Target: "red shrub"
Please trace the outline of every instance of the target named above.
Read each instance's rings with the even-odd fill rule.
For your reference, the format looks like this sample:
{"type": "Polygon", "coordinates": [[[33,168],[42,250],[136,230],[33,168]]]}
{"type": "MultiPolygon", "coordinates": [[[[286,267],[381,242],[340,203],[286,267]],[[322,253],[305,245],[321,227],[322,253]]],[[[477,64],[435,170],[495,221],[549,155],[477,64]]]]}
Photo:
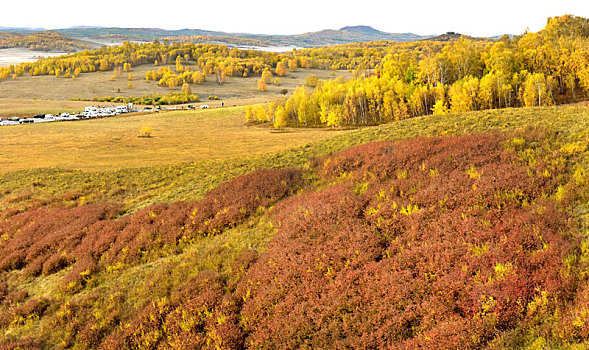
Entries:
{"type": "Polygon", "coordinates": [[[527,305],[543,291],[551,298],[562,300],[570,296],[570,282],[559,271],[571,245],[560,232],[566,225],[566,217],[555,209],[554,203],[540,200],[542,193],[549,190],[555,183],[540,177],[530,177],[512,154],[503,151],[502,138],[497,135],[475,135],[463,137],[376,143],[352,148],[321,162],[322,172],[329,180],[346,172],[342,183],[322,191],[288,199],[276,207],[276,216],[280,229],[269,250],[254,263],[240,283],[236,294],[245,300],[240,315],[248,320],[246,344],[268,347],[369,348],[466,348],[479,347],[506,331],[525,325],[527,305]]]}
{"type": "Polygon", "coordinates": [[[11,238],[4,244],[0,245],[0,270],[11,270],[25,268],[29,275],[51,274],[75,263],[75,267],[65,279],[65,283],[72,291],[83,285],[85,281],[98,267],[100,263],[111,265],[117,263],[135,263],[164,246],[174,247],[180,238],[217,234],[240,223],[259,209],[269,206],[297,191],[303,183],[300,170],[266,170],[239,177],[221,185],[199,202],[181,202],[170,204],[157,204],[119,219],[115,218],[122,213],[120,206],[111,204],[86,206],[70,209],[53,209],[43,208],[16,215],[0,224],[0,233],[6,233],[11,238]]]}

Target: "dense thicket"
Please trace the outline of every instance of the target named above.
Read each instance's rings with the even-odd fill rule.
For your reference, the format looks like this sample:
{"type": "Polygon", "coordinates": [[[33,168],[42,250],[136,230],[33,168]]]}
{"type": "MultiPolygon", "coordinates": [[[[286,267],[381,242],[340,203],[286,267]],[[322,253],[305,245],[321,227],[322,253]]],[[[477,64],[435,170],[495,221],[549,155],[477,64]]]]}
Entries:
{"type": "Polygon", "coordinates": [[[160,204],[148,207],[134,214],[117,219],[123,212],[121,206],[114,204],[88,205],[70,209],[58,209],[42,208],[15,215],[0,224],[0,234],[5,241],[0,247],[0,271],[23,270],[28,276],[49,275],[73,265],[73,269],[64,280],[64,287],[69,290],[77,290],[99,269],[119,269],[128,264],[136,264],[164,254],[175,252],[195,237],[215,235],[240,223],[258,210],[263,209],[296,191],[302,184],[301,173],[294,170],[262,171],[242,176],[220,186],[199,202],[179,202],[172,204],[160,204]]]}
{"type": "Polygon", "coordinates": [[[530,178],[525,168],[513,163],[513,158],[502,150],[500,139],[495,136],[476,135],[464,138],[443,140],[429,139],[398,143],[385,142],[356,147],[323,161],[320,168],[325,177],[339,183],[325,190],[288,200],[277,208],[280,230],[271,249],[249,270],[237,293],[246,299],[241,314],[247,321],[248,344],[292,348],[301,346],[350,348],[477,348],[511,330],[532,323],[537,312],[535,305],[544,297],[565,300],[571,296],[571,278],[561,274],[561,262],[571,249],[563,233],[565,218],[548,202],[540,198],[555,185],[555,178],[530,178]]]}
{"type": "MultiPolygon", "coordinates": [[[[102,102],[123,103],[133,103],[141,105],[171,105],[191,103],[199,101],[199,97],[197,94],[187,93],[176,93],[172,92],[166,95],[155,94],[153,95],[146,95],[139,97],[110,96],[98,97],[92,98],[92,101],[102,102]]],[[[79,99],[71,99],[74,101],[79,99]]]]}

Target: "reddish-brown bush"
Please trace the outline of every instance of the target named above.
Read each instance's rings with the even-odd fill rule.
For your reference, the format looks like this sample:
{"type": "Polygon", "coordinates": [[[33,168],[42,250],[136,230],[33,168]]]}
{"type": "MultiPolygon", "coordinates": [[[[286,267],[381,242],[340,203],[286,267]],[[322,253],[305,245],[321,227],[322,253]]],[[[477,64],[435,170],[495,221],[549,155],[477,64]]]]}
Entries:
{"type": "MultiPolygon", "coordinates": [[[[74,264],[65,284],[79,287],[99,268],[116,268],[182,249],[182,244],[195,237],[217,234],[246,220],[256,211],[278,203],[272,213],[279,231],[265,253],[247,251],[235,262],[234,271],[222,276],[213,271],[203,271],[178,286],[167,281],[173,267],[165,263],[147,282],[146,290],[163,297],[134,305],[136,310],[122,312],[117,306],[122,295],[110,296],[106,302],[98,291],[67,306],[52,321],[67,330],[66,344],[105,349],[160,348],[449,348],[481,348],[501,337],[503,342],[554,314],[564,301],[574,299],[575,283],[563,267],[563,261],[573,250],[574,242],[568,235],[567,218],[550,198],[561,180],[562,163],[535,158],[530,142],[537,143],[544,136],[530,132],[525,145],[512,145],[501,136],[490,134],[374,143],[353,148],[317,162],[316,167],[328,188],[285,199],[304,185],[299,171],[264,171],[237,178],[209,193],[203,201],[156,205],[116,220],[117,206],[89,206],[62,212],[39,208],[36,215],[19,214],[0,224],[0,232],[9,234],[7,245],[0,246],[0,267],[5,270],[24,268],[31,274],[49,274],[74,264]],[[105,305],[97,317],[92,310],[96,304],[105,305]],[[46,223],[29,223],[35,217],[48,218],[46,223]],[[32,247],[14,242],[22,237],[32,247]],[[37,241],[38,232],[47,234],[37,241]]],[[[587,339],[589,326],[578,318],[589,314],[589,298],[576,293],[576,307],[562,321],[562,335],[569,339],[587,339]]]]}
{"type": "Polygon", "coordinates": [[[183,202],[153,205],[134,214],[117,219],[121,212],[120,206],[112,204],[83,206],[71,209],[57,209],[41,208],[16,215],[0,224],[0,233],[7,234],[11,238],[0,246],[0,270],[26,269],[28,275],[51,274],[75,263],[75,267],[65,280],[66,284],[72,288],[79,286],[98,268],[99,262],[109,266],[117,263],[132,264],[157,251],[160,247],[177,245],[180,239],[217,234],[240,223],[259,209],[269,206],[297,191],[304,184],[299,170],[266,170],[239,177],[221,185],[199,202],[183,202]]]}
{"type": "Polygon", "coordinates": [[[101,349],[134,349],[144,346],[149,348],[174,349],[227,348],[233,349],[243,347],[243,335],[239,326],[238,311],[235,305],[224,292],[224,283],[216,272],[204,271],[197,276],[188,280],[181,288],[173,291],[170,299],[162,299],[154,301],[147,306],[138,317],[109,336],[102,345],[101,349]]]}
{"type": "Polygon", "coordinates": [[[497,135],[476,135],[463,137],[376,143],[353,148],[319,163],[322,174],[329,180],[340,176],[340,183],[322,191],[289,199],[277,206],[275,215],[281,227],[271,247],[250,269],[239,285],[237,295],[245,299],[240,316],[248,320],[246,345],[280,347],[441,348],[467,348],[480,347],[502,333],[526,325],[528,305],[543,292],[550,298],[562,300],[570,296],[570,281],[560,273],[562,262],[572,246],[562,233],[566,225],[565,216],[557,211],[554,203],[540,199],[556,182],[545,177],[529,176],[526,168],[518,164],[514,155],[503,150],[503,139],[497,135]]]}

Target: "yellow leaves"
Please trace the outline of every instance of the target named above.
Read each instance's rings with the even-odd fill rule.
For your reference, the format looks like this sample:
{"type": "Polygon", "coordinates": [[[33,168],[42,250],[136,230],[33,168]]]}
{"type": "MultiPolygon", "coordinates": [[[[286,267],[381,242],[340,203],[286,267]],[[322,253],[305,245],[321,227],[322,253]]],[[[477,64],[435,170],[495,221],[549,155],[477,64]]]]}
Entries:
{"type": "Polygon", "coordinates": [[[562,201],[564,198],[566,193],[565,190],[564,186],[560,185],[559,185],[555,194],[554,195],[555,200],[558,202],[562,202],[562,201]]]}
{"type": "Polygon", "coordinates": [[[383,190],[380,190],[376,196],[376,200],[379,201],[384,201],[388,200],[387,194],[386,190],[382,189],[383,190]]]}
{"type": "Polygon", "coordinates": [[[286,66],[283,62],[279,62],[276,67],[276,74],[279,76],[283,76],[286,74],[286,70],[287,70],[286,66]]]}
{"type": "Polygon", "coordinates": [[[482,295],[481,298],[481,303],[480,310],[477,316],[481,317],[485,317],[492,313],[497,303],[497,301],[494,297],[490,296],[482,295]]]}
{"type": "Polygon", "coordinates": [[[566,144],[560,148],[560,152],[561,152],[568,156],[571,156],[585,152],[587,149],[587,142],[579,141],[578,141],[566,144]]]}
{"type": "Polygon", "coordinates": [[[480,178],[482,173],[479,173],[476,167],[472,166],[471,165],[467,171],[467,173],[471,179],[476,179],[480,178]]]}
{"type": "Polygon", "coordinates": [[[113,273],[123,268],[124,266],[123,262],[120,261],[116,263],[117,264],[107,266],[107,272],[112,273],[113,273]]]}
{"type": "Polygon", "coordinates": [[[539,295],[535,296],[533,300],[527,304],[527,311],[528,315],[541,314],[539,315],[544,314],[546,310],[545,309],[548,304],[548,295],[547,291],[542,290],[539,295]]]}
{"type": "Polygon", "coordinates": [[[444,115],[449,113],[449,109],[446,106],[443,100],[438,100],[431,109],[433,115],[444,115]]]}
{"type": "Polygon", "coordinates": [[[402,207],[400,211],[400,213],[404,215],[409,216],[419,211],[419,206],[410,204],[405,207],[402,207]]]}
{"type": "Polygon", "coordinates": [[[495,277],[490,277],[488,282],[497,281],[501,280],[502,279],[512,273],[515,269],[515,267],[509,262],[508,262],[504,264],[500,263],[496,263],[494,266],[495,277]]]}
{"type": "Polygon", "coordinates": [[[373,216],[377,214],[378,214],[379,210],[379,209],[371,207],[372,208],[368,208],[367,212],[366,210],[366,215],[369,216],[373,216]]]}
{"type": "Polygon", "coordinates": [[[365,181],[367,182],[362,182],[358,184],[354,187],[353,192],[359,195],[363,194],[368,188],[369,182],[365,181]]]}
{"type": "Polygon", "coordinates": [[[489,248],[488,247],[487,243],[484,243],[480,245],[474,245],[470,248],[471,254],[474,257],[479,257],[484,254],[487,253],[489,248]]]}
{"type": "Polygon", "coordinates": [[[150,126],[144,126],[140,129],[139,136],[139,137],[148,138],[150,138],[152,134],[153,130],[150,126]]]}
{"type": "Polygon", "coordinates": [[[583,168],[579,166],[574,172],[573,175],[573,179],[575,180],[575,184],[579,186],[585,184],[587,180],[587,176],[584,169],[583,168]]]}

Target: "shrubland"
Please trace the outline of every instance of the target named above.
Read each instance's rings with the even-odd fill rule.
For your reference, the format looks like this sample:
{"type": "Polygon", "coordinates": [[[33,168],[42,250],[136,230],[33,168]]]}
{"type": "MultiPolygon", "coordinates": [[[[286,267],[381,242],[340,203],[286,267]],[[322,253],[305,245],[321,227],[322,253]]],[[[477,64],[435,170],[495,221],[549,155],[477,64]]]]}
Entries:
{"type": "Polygon", "coordinates": [[[51,169],[2,174],[0,321],[3,348],[151,348],[358,347],[435,348],[526,347],[564,347],[587,342],[587,223],[588,122],[586,105],[567,106],[473,112],[410,119],[382,126],[361,129],[278,154],[148,168],[94,173],[51,169]]]}

